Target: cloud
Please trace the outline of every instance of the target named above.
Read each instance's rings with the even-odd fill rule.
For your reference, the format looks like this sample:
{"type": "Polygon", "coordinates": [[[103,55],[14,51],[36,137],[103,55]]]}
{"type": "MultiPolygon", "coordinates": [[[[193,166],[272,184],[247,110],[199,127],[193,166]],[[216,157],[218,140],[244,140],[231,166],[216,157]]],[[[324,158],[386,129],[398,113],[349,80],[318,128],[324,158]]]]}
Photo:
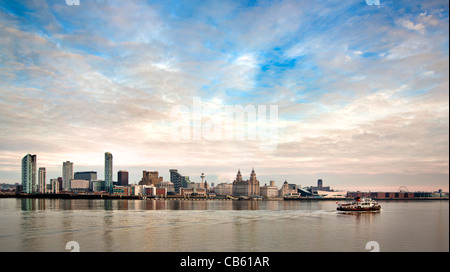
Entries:
{"type": "Polygon", "coordinates": [[[424,25],[420,23],[414,24],[415,23],[407,19],[402,18],[398,20],[397,23],[398,24],[403,27],[408,29],[416,31],[422,34],[426,33],[425,32],[425,27],[424,25]]]}
{"type": "Polygon", "coordinates": [[[448,14],[448,7],[436,1],[431,3],[392,3],[373,10],[362,1],[329,2],[291,1],[263,2],[247,5],[239,1],[208,1],[197,6],[185,1],[171,6],[165,1],[155,1],[149,4],[145,1],[86,1],[76,8],[57,1],[25,1],[0,5],[0,77],[1,171],[11,172],[11,167],[26,153],[38,153],[39,161],[58,169],[61,161],[74,160],[76,165],[102,166],[102,152],[112,151],[118,165],[136,168],[182,168],[187,173],[201,172],[202,167],[215,171],[220,178],[233,177],[237,168],[242,167],[261,169],[262,178],[269,178],[269,172],[311,177],[324,172],[337,179],[348,173],[363,174],[448,175],[448,14]],[[170,110],[179,105],[191,106],[193,97],[200,97],[205,106],[204,121],[214,118],[214,109],[220,110],[227,105],[278,105],[278,148],[272,151],[259,150],[260,141],[216,141],[174,140],[170,133],[174,121],[170,110]]]}

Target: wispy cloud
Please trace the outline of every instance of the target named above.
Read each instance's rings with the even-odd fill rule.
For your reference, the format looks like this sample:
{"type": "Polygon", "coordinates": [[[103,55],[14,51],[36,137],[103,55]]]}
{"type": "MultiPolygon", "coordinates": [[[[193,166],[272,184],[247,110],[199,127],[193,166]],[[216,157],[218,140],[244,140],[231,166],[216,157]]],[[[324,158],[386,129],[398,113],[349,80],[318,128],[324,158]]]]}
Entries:
{"type": "MultiPolygon", "coordinates": [[[[355,177],[367,180],[364,186],[397,187],[415,179],[414,186],[448,187],[448,81],[448,4],[444,1],[381,1],[381,6],[369,6],[363,1],[200,1],[81,1],[81,6],[67,6],[64,1],[0,1],[0,135],[0,180],[16,181],[20,176],[20,159],[27,153],[38,153],[38,164],[50,169],[52,175],[59,175],[62,161],[71,160],[81,167],[97,169],[101,177],[103,151],[113,152],[117,167],[134,169],[131,182],[138,182],[142,170],[155,169],[163,173],[170,168],[179,168],[186,176],[209,171],[218,182],[231,181],[237,168],[255,167],[264,182],[274,178],[280,184],[285,178],[309,180],[297,182],[307,186],[323,176],[336,186],[356,186],[355,177]],[[220,109],[227,105],[278,105],[278,147],[272,151],[260,151],[258,141],[215,141],[175,140],[171,137],[172,109],[180,105],[192,106],[193,97],[198,97],[212,109],[220,109]],[[398,184],[380,181],[379,176],[396,176],[398,184]],[[415,176],[431,175],[433,179],[420,184],[415,176]]],[[[214,112],[205,109],[203,121],[209,120],[214,112]]]]}

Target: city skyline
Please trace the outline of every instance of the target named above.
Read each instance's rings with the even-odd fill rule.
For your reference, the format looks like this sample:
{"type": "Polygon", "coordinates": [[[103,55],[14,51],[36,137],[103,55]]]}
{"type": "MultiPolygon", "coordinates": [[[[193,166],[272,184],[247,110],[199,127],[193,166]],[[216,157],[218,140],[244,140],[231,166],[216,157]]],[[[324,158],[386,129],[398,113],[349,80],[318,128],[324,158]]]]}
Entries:
{"type": "MultiPolygon", "coordinates": [[[[169,174],[167,178],[160,176],[158,171],[150,170],[142,170],[144,177],[140,176],[134,172],[134,176],[139,176],[137,180],[128,181],[129,171],[125,170],[118,170],[115,175],[113,170],[114,166],[112,161],[113,155],[109,152],[104,152],[104,164],[101,168],[105,170],[103,173],[96,170],[88,170],[74,171],[74,163],[69,161],[63,162],[62,175],[56,174],[54,178],[50,178],[50,183],[45,182],[45,185],[51,184],[51,179],[62,179],[63,188],[65,183],[70,184],[72,179],[77,180],[77,174],[79,179],[92,181],[92,176],[98,177],[104,175],[105,189],[107,192],[111,192],[113,187],[112,182],[120,186],[136,185],[141,184],[145,177],[152,173],[160,177],[154,182],[175,182],[177,187],[186,187],[187,184],[182,180],[185,178],[190,182],[201,184],[208,182],[210,184],[235,184],[237,180],[239,182],[247,183],[248,181],[242,179],[241,168],[238,169],[236,178],[232,181],[226,180],[208,180],[204,173],[198,176],[196,172],[193,176],[179,174],[177,169],[169,169],[169,174]],[[127,184],[121,184],[120,175],[126,173],[127,184]],[[64,176],[72,177],[65,182],[64,176]],[[111,179],[108,186],[107,178],[111,179]]],[[[37,154],[27,154],[22,159],[22,182],[17,184],[24,186],[26,192],[26,184],[33,182],[36,186],[36,182],[33,179],[23,172],[25,168],[29,167],[30,163],[25,161],[32,157],[32,167],[36,168],[38,164],[37,154]],[[24,181],[24,179],[30,179],[30,181],[24,181]]],[[[282,187],[288,181],[278,176],[267,181],[267,176],[261,183],[256,179],[254,166],[249,174],[252,185],[254,181],[261,186],[270,184],[270,186],[282,187]]],[[[316,182],[318,187],[323,187],[323,179],[319,178],[316,180],[303,180],[303,182],[298,182],[298,179],[292,179],[289,183],[294,184],[300,188],[315,187],[316,182]]],[[[334,187],[330,186],[326,186],[327,190],[343,190],[363,191],[367,188],[357,187],[348,187],[333,183],[334,187]]],[[[399,186],[397,190],[404,190],[408,188],[404,185],[399,185],[393,184],[393,186],[383,189],[377,188],[381,191],[396,191],[396,186],[399,186]]],[[[44,181],[45,179],[46,167],[39,167],[39,187],[41,178],[41,169],[44,169],[44,181]]],[[[446,187],[441,187],[437,189],[429,187],[429,191],[438,191],[446,187]]],[[[412,187],[412,190],[407,191],[422,191],[412,187]]],[[[214,172],[207,177],[215,177],[214,172]]],[[[72,186],[68,185],[65,189],[67,190],[72,186]]],[[[94,178],[94,180],[103,180],[100,178],[94,178]]],[[[149,182],[144,184],[149,186],[149,182]]]]}
{"type": "MultiPolygon", "coordinates": [[[[170,180],[170,169],[177,169],[194,182],[201,181],[200,174],[204,172],[208,183],[232,182],[239,168],[246,177],[255,167],[261,186],[274,180],[279,188],[285,180],[304,186],[314,185],[319,178],[332,188],[391,191],[405,185],[412,191],[449,190],[449,119],[448,88],[449,9],[447,1],[380,1],[380,5],[368,5],[365,0],[339,1],[82,1],[76,6],[68,6],[65,1],[0,1],[0,78],[0,183],[21,183],[21,160],[25,154],[37,154],[37,169],[45,166],[47,182],[62,175],[62,162],[73,162],[73,171],[97,171],[99,179],[105,176],[104,154],[109,151],[114,157],[113,169],[129,171],[129,183],[138,183],[144,171],[158,171],[165,181],[170,180]],[[253,125],[260,127],[259,113],[263,105],[272,115],[271,106],[277,106],[277,122],[268,124],[269,129],[276,127],[276,144],[269,150],[261,149],[264,138],[240,139],[226,135],[219,139],[208,138],[204,129],[222,115],[227,106],[236,108],[249,106],[256,110],[258,119],[246,122],[244,128],[248,134],[253,125]],[[188,113],[188,137],[174,137],[174,125],[188,113]],[[196,101],[201,101],[201,116],[196,116],[196,101]],[[200,137],[196,138],[197,120],[200,125],[200,137]]],[[[224,131],[238,132],[239,128],[223,126],[224,131]]],[[[113,171],[113,180],[117,180],[117,171],[113,171]]],[[[175,130],[182,136],[185,131],[175,130]]]]}

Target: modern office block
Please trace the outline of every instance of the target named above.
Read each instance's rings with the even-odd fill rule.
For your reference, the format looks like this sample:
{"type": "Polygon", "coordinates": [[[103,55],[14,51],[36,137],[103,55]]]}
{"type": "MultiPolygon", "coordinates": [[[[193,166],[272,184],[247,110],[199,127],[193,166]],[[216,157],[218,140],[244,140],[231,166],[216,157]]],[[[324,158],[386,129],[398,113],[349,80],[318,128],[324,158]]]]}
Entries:
{"type": "Polygon", "coordinates": [[[118,171],[118,185],[121,186],[127,186],[129,183],[129,175],[128,171],[127,171],[122,170],[118,171]]]}

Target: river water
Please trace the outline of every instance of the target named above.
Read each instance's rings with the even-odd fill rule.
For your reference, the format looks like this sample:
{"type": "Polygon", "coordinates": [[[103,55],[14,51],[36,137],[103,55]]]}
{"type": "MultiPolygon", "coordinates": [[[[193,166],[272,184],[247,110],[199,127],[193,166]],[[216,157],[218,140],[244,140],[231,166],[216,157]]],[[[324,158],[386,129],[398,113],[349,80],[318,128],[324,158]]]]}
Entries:
{"type": "Polygon", "coordinates": [[[360,252],[371,250],[405,252],[449,251],[449,201],[380,201],[383,211],[368,213],[348,213],[336,212],[336,201],[211,201],[175,200],[74,200],[52,199],[0,199],[0,252],[63,252],[74,248],[84,252],[243,252],[360,252]],[[75,242],[76,246],[72,248],[68,245],[75,242]]]}

